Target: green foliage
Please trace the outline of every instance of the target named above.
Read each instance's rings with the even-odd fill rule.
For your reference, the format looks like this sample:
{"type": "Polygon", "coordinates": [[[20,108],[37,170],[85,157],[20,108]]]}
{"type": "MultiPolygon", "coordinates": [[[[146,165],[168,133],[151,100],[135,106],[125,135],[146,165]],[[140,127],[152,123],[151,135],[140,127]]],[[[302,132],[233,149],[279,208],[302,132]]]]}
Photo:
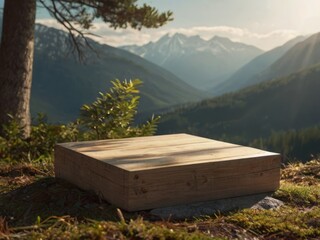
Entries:
{"type": "Polygon", "coordinates": [[[31,135],[26,139],[24,138],[23,129],[20,125],[18,120],[11,116],[11,120],[8,124],[3,126],[4,134],[0,138],[0,159],[7,162],[38,162],[51,161],[52,154],[55,144],[62,142],[72,142],[80,140],[90,140],[131,137],[154,135],[159,117],[154,118],[139,126],[133,126],[134,118],[137,113],[137,108],[139,103],[138,88],[142,83],[140,80],[136,79],[132,81],[112,81],[113,87],[105,94],[101,93],[95,102],[89,105],[84,105],[81,110],[81,116],[79,120],[65,125],[56,125],[48,124],[44,115],[39,115],[31,129],[31,135]]]}
{"type": "Polygon", "coordinates": [[[42,161],[50,159],[53,151],[54,145],[58,142],[74,141],[77,140],[78,134],[77,126],[74,122],[66,125],[51,125],[46,122],[44,115],[39,114],[37,120],[37,124],[31,127],[31,135],[26,140],[23,136],[23,129],[20,125],[18,120],[10,116],[11,120],[8,124],[3,126],[4,131],[3,136],[0,136],[0,159],[4,161],[17,161],[21,162],[42,161]]]}
{"type": "Polygon", "coordinates": [[[138,88],[142,83],[140,80],[136,79],[132,81],[122,81],[118,80],[112,81],[113,87],[110,88],[110,92],[104,93],[100,93],[100,97],[97,98],[96,101],[89,105],[84,105],[81,109],[81,115],[80,119],[81,123],[86,129],[86,139],[102,139],[117,138],[152,135],[156,132],[156,125],[160,117],[154,118],[140,126],[136,127],[132,126],[134,118],[137,113],[137,108],[139,103],[138,88]]]}
{"type": "Polygon", "coordinates": [[[75,23],[84,29],[88,29],[92,27],[92,22],[97,18],[99,18],[105,22],[110,24],[111,27],[115,28],[126,28],[129,24],[132,28],[139,29],[143,27],[150,28],[157,28],[172,20],[172,12],[168,11],[168,12],[159,13],[155,8],[146,4],[140,5],[136,4],[137,0],[90,0],[88,1],[75,0],[71,1],[59,1],[55,2],[45,1],[40,1],[40,4],[49,11],[49,13],[61,23],[62,22],[69,21],[66,27],[68,30],[69,24],[75,23]]]}

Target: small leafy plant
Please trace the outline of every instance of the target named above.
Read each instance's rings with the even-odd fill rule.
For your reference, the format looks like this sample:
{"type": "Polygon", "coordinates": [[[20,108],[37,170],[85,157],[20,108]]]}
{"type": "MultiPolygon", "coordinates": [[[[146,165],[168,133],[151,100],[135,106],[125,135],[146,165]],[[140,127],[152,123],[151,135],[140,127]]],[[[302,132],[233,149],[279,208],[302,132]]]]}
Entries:
{"type": "Polygon", "coordinates": [[[140,96],[138,96],[139,91],[137,87],[143,83],[139,79],[135,79],[131,81],[126,80],[122,82],[118,79],[111,82],[113,85],[108,93],[100,93],[100,97],[97,98],[96,101],[89,105],[83,105],[81,112],[80,123],[86,128],[85,139],[103,139],[118,138],[153,135],[155,133],[157,124],[159,120],[159,117],[152,117],[151,120],[139,126],[133,126],[134,117],[137,113],[137,109],[139,102],[140,96]]]}

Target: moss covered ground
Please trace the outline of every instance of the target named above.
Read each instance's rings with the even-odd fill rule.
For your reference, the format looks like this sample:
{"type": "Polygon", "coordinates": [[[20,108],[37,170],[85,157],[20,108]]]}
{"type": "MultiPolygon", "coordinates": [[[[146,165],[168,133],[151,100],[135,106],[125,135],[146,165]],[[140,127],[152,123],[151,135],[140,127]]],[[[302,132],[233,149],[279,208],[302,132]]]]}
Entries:
{"type": "Polygon", "coordinates": [[[211,216],[205,216],[199,219],[190,219],[183,221],[173,221],[169,219],[157,219],[147,211],[132,213],[121,211],[101,199],[93,193],[85,192],[66,182],[54,178],[52,164],[0,164],[0,239],[320,239],[320,160],[314,160],[304,164],[297,163],[286,165],[282,170],[281,188],[272,196],[285,202],[281,208],[274,210],[245,209],[234,212],[211,216]]]}

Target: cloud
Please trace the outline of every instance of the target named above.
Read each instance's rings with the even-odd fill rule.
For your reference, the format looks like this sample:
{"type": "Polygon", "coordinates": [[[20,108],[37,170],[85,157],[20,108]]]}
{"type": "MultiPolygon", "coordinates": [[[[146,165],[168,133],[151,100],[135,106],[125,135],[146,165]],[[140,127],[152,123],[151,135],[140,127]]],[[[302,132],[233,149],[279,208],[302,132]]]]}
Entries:
{"type": "MultiPolygon", "coordinates": [[[[228,26],[198,26],[187,28],[150,29],[145,29],[141,31],[130,29],[119,29],[115,30],[111,28],[106,24],[101,22],[94,23],[94,27],[89,31],[92,33],[100,37],[95,36],[91,37],[98,42],[115,46],[129,45],[133,44],[142,45],[152,41],[156,41],[165,34],[169,34],[171,35],[177,32],[190,36],[197,35],[201,36],[204,39],[209,39],[216,35],[229,38],[234,41],[242,42],[248,44],[256,46],[264,50],[268,50],[280,45],[293,38],[299,35],[298,32],[288,29],[280,29],[264,33],[256,33],[244,28],[240,28],[228,26]]],[[[61,29],[63,29],[61,25],[54,20],[50,19],[41,19],[36,22],[49,26],[61,29]]]]}
{"type": "Polygon", "coordinates": [[[198,35],[207,40],[217,35],[218,36],[230,38],[231,40],[245,43],[253,45],[265,50],[268,50],[280,45],[295,37],[299,35],[298,32],[292,30],[284,29],[277,30],[265,33],[256,33],[252,32],[247,29],[243,28],[239,28],[227,26],[213,26],[215,27],[197,26],[199,27],[185,28],[180,28],[170,29],[162,32],[163,35],[167,33],[172,34],[176,32],[179,32],[189,36],[198,35]]]}

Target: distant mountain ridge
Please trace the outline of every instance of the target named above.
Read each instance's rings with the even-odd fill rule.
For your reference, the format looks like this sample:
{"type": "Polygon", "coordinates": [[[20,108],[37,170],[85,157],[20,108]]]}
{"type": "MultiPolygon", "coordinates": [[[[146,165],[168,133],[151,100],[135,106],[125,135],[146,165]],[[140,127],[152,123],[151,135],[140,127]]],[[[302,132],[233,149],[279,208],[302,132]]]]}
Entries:
{"type": "Polygon", "coordinates": [[[240,143],[247,142],[262,137],[268,137],[274,131],[308,128],[319,124],[320,120],[320,103],[319,99],[320,79],[320,64],[315,66],[292,74],[286,77],[264,82],[233,93],[210,99],[181,108],[164,115],[159,126],[159,134],[167,133],[184,132],[212,138],[225,139],[240,143]]]}
{"type": "Polygon", "coordinates": [[[317,33],[298,43],[291,48],[279,59],[275,62],[267,69],[263,72],[259,76],[262,81],[264,80],[276,78],[286,76],[290,74],[304,69],[320,63],[320,33],[317,33]]]}
{"type": "MultiPolygon", "coordinates": [[[[142,58],[123,50],[106,45],[101,45],[94,41],[89,39],[89,41],[95,52],[89,49],[84,52],[87,58],[84,64],[79,63],[70,52],[70,45],[68,41],[68,36],[66,32],[45,26],[40,24],[36,24],[35,35],[35,49],[32,90],[31,99],[31,108],[32,116],[39,112],[47,113],[49,121],[58,122],[66,122],[74,119],[78,116],[80,107],[84,104],[92,102],[97,97],[99,92],[105,92],[110,86],[110,81],[117,78],[121,80],[139,78],[144,82],[140,92],[141,98],[139,111],[155,111],[158,109],[183,103],[196,101],[207,96],[205,93],[193,88],[171,73],[164,69],[142,58]]],[[[2,27],[2,16],[0,16],[0,31],[2,27]]]]}
{"type": "Polygon", "coordinates": [[[220,95],[224,93],[234,91],[242,88],[247,86],[255,84],[259,82],[259,77],[258,75],[269,67],[275,62],[279,59],[290,49],[298,43],[304,41],[307,37],[302,36],[298,36],[282,45],[264,53],[258,56],[245,65],[236,72],[228,79],[219,85],[214,88],[212,88],[212,92],[216,95],[220,95]]]}
{"type": "Polygon", "coordinates": [[[204,90],[214,86],[223,81],[239,68],[249,61],[263,52],[263,51],[253,46],[231,41],[231,39],[215,36],[209,40],[205,40],[198,36],[190,36],[190,37],[177,33],[172,36],[168,34],[164,36],[155,42],[151,42],[142,46],[133,45],[120,47],[138,55],[154,63],[159,65],[172,72],[186,82],[194,87],[204,90]]]}
{"type": "MultiPolygon", "coordinates": [[[[277,78],[284,77],[288,75],[304,69],[309,68],[320,63],[320,33],[316,33],[308,37],[306,37],[295,39],[281,47],[272,51],[277,52],[285,47],[286,51],[277,59],[273,63],[268,62],[269,66],[262,70],[258,66],[259,74],[255,70],[252,72],[253,67],[259,65],[258,63],[259,57],[255,59],[239,71],[233,76],[229,79],[212,90],[215,94],[213,95],[219,95],[228,92],[237,90],[247,86],[253,85],[261,82],[266,81],[277,78]],[[241,74],[247,71],[248,70],[249,74],[241,74]],[[288,45],[291,48],[287,49],[288,45]],[[250,74],[250,69],[252,73],[255,74],[250,74]]],[[[267,55],[260,56],[265,59],[267,55]]]]}

